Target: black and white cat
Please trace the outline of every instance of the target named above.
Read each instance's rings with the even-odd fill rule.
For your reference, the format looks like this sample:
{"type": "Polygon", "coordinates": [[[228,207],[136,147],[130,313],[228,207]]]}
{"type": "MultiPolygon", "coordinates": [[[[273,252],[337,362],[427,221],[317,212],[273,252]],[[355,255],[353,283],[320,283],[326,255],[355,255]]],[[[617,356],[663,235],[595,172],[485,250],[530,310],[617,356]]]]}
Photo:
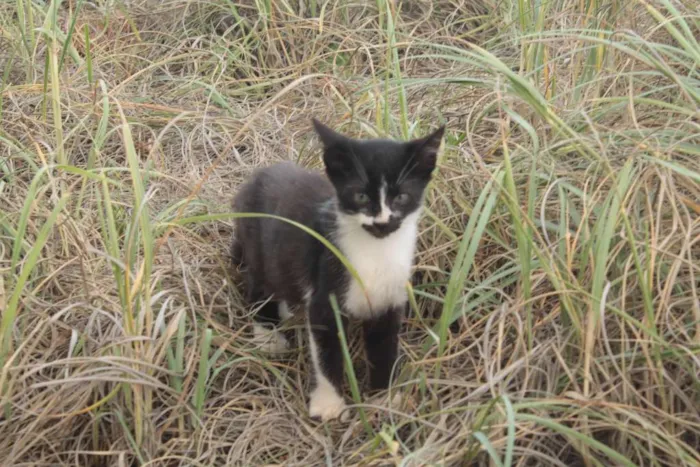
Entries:
{"type": "MultiPolygon", "coordinates": [[[[365,292],[335,255],[310,235],[288,223],[268,218],[240,218],[236,220],[232,256],[235,263],[243,263],[246,272],[247,300],[253,303],[269,300],[256,314],[258,323],[272,326],[291,316],[288,306],[302,304],[306,310],[311,356],[315,375],[314,388],[310,396],[309,415],[326,420],[336,418],[344,411],[345,403],[342,395],[343,359],[334,312],[329,301],[329,294],[334,293],[345,316],[362,321],[366,353],[370,364],[370,384],[372,389],[384,389],[389,385],[391,372],[397,357],[399,328],[407,305],[406,284],[410,277],[417,235],[417,227],[425,190],[435,166],[444,131],[444,126],[425,138],[405,142],[382,139],[358,140],[341,135],[314,119],[314,126],[323,144],[326,175],[306,170],[291,163],[282,163],[255,171],[241,187],[233,203],[234,212],[274,214],[308,226],[333,243],[351,263],[365,285],[365,292]]],[[[285,346],[284,337],[279,333],[271,343],[285,346]]],[[[258,324],[256,334],[262,329],[258,324]]]]}

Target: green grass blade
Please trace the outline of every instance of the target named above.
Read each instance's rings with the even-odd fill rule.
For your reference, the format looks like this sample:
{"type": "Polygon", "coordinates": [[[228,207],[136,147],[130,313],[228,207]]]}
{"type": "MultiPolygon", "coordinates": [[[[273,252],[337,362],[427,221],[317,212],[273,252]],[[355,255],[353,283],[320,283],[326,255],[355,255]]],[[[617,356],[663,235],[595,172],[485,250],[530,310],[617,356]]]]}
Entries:
{"type": "Polygon", "coordinates": [[[371,426],[368,421],[363,407],[361,407],[362,399],[359,387],[346,337],[341,315],[340,307],[334,294],[329,295],[329,301],[334,314],[338,332],[338,337],[340,341],[343,355],[344,364],[344,368],[350,384],[351,391],[355,404],[357,404],[361,421],[368,436],[373,437],[374,433],[371,426]]]}
{"type": "Polygon", "coordinates": [[[202,334],[200,345],[200,354],[197,378],[194,391],[192,403],[194,407],[194,414],[197,418],[193,418],[192,422],[194,426],[199,426],[202,415],[207,392],[207,384],[211,370],[209,366],[209,356],[212,338],[212,330],[207,328],[202,334]]]}
{"type": "Polygon", "coordinates": [[[581,433],[574,429],[563,425],[550,419],[528,414],[518,413],[515,420],[527,422],[535,423],[562,434],[573,440],[580,442],[585,445],[603,453],[619,465],[634,467],[635,464],[621,454],[602,443],[588,436],[581,433]]]}
{"type": "MultiPolygon", "coordinates": [[[[438,357],[443,355],[446,345],[448,327],[452,320],[455,309],[465,281],[470,271],[478,246],[496,203],[505,174],[500,171],[488,183],[477,200],[462,238],[452,272],[451,272],[441,316],[435,333],[439,336],[438,349],[438,357]]],[[[441,364],[438,362],[435,369],[435,375],[439,374],[441,364]]]]}
{"type": "Polygon", "coordinates": [[[9,353],[12,349],[12,331],[14,327],[19,309],[20,300],[30,275],[33,271],[39,259],[40,255],[57,220],[70,198],[70,194],[65,194],[58,201],[42,226],[32,247],[23,263],[21,270],[18,276],[6,307],[3,311],[0,329],[0,368],[4,367],[9,353]]]}

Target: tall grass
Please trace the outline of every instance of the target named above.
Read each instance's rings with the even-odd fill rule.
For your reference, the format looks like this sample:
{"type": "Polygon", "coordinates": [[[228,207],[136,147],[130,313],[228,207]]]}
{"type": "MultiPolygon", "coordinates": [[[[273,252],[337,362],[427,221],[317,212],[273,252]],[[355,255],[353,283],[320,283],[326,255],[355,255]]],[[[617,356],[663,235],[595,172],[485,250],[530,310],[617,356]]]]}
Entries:
{"type": "Polygon", "coordinates": [[[0,4],[0,118],[0,457],[4,464],[265,465],[697,465],[700,461],[700,126],[699,23],[695,3],[685,0],[510,2],[417,1],[413,2],[270,1],[70,2],[17,1],[0,4]],[[411,310],[401,339],[401,362],[391,394],[401,394],[400,404],[365,399],[361,350],[352,327],[341,333],[353,403],[349,422],[316,423],[307,416],[309,367],[303,331],[296,334],[298,347],[279,359],[262,353],[252,338],[250,313],[227,257],[231,228],[230,197],[252,168],[287,159],[319,169],[319,153],[309,125],[311,115],[357,136],[417,137],[444,123],[448,128],[439,169],[427,195],[414,282],[409,286],[411,310]]]}

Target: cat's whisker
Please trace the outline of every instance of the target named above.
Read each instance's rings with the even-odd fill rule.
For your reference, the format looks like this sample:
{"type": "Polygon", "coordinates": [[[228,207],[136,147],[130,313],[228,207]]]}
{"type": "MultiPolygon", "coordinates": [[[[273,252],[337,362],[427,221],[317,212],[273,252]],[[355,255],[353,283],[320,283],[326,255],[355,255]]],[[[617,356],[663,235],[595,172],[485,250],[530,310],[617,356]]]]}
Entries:
{"type": "MultiPolygon", "coordinates": [[[[422,142],[417,151],[411,145],[387,140],[368,140],[359,142],[338,134],[318,121],[313,122],[325,148],[324,157],[326,176],[306,170],[292,163],[283,163],[256,171],[241,188],[234,202],[234,209],[239,212],[258,212],[276,215],[313,229],[337,247],[359,275],[363,289],[333,253],[305,232],[292,224],[267,218],[240,218],[235,220],[237,249],[246,268],[248,295],[252,302],[268,300],[257,312],[256,319],[270,326],[289,316],[289,306],[305,305],[314,376],[314,388],[310,396],[309,410],[311,416],[327,420],[341,416],[346,406],[342,394],[343,370],[343,354],[334,313],[328,304],[331,294],[335,295],[344,315],[362,321],[367,353],[370,363],[370,381],[373,389],[387,388],[398,353],[398,335],[403,314],[408,306],[405,285],[411,274],[422,195],[434,168],[434,154],[422,142]],[[389,196],[397,196],[401,212],[391,210],[389,196]]],[[[282,349],[284,340],[265,340],[267,350],[282,349]]],[[[267,337],[267,329],[257,327],[257,337],[267,337]]]]}
{"type": "Polygon", "coordinates": [[[355,168],[357,174],[360,178],[363,183],[368,183],[368,178],[367,173],[359,158],[352,147],[350,151],[352,158],[353,164],[355,168]]]}
{"type": "Polygon", "coordinates": [[[411,158],[404,166],[397,180],[397,184],[402,184],[410,175],[412,171],[416,168],[418,164],[411,158]],[[410,169],[406,170],[409,165],[410,163],[410,169]]]}

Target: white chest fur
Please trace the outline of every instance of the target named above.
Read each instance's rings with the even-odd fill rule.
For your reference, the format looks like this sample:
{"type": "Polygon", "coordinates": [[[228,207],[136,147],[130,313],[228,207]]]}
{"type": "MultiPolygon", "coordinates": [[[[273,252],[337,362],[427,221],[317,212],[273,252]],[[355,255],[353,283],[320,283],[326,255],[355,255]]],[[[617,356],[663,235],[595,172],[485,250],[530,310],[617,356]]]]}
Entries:
{"type": "Polygon", "coordinates": [[[405,218],[400,228],[384,239],[375,238],[352,220],[340,221],[337,236],[338,247],[357,271],[365,287],[366,295],[357,281],[353,277],[342,301],[343,309],[352,316],[362,320],[384,312],[390,307],[403,305],[407,300],[406,283],[410,277],[415,248],[419,213],[415,212],[405,218]]]}

